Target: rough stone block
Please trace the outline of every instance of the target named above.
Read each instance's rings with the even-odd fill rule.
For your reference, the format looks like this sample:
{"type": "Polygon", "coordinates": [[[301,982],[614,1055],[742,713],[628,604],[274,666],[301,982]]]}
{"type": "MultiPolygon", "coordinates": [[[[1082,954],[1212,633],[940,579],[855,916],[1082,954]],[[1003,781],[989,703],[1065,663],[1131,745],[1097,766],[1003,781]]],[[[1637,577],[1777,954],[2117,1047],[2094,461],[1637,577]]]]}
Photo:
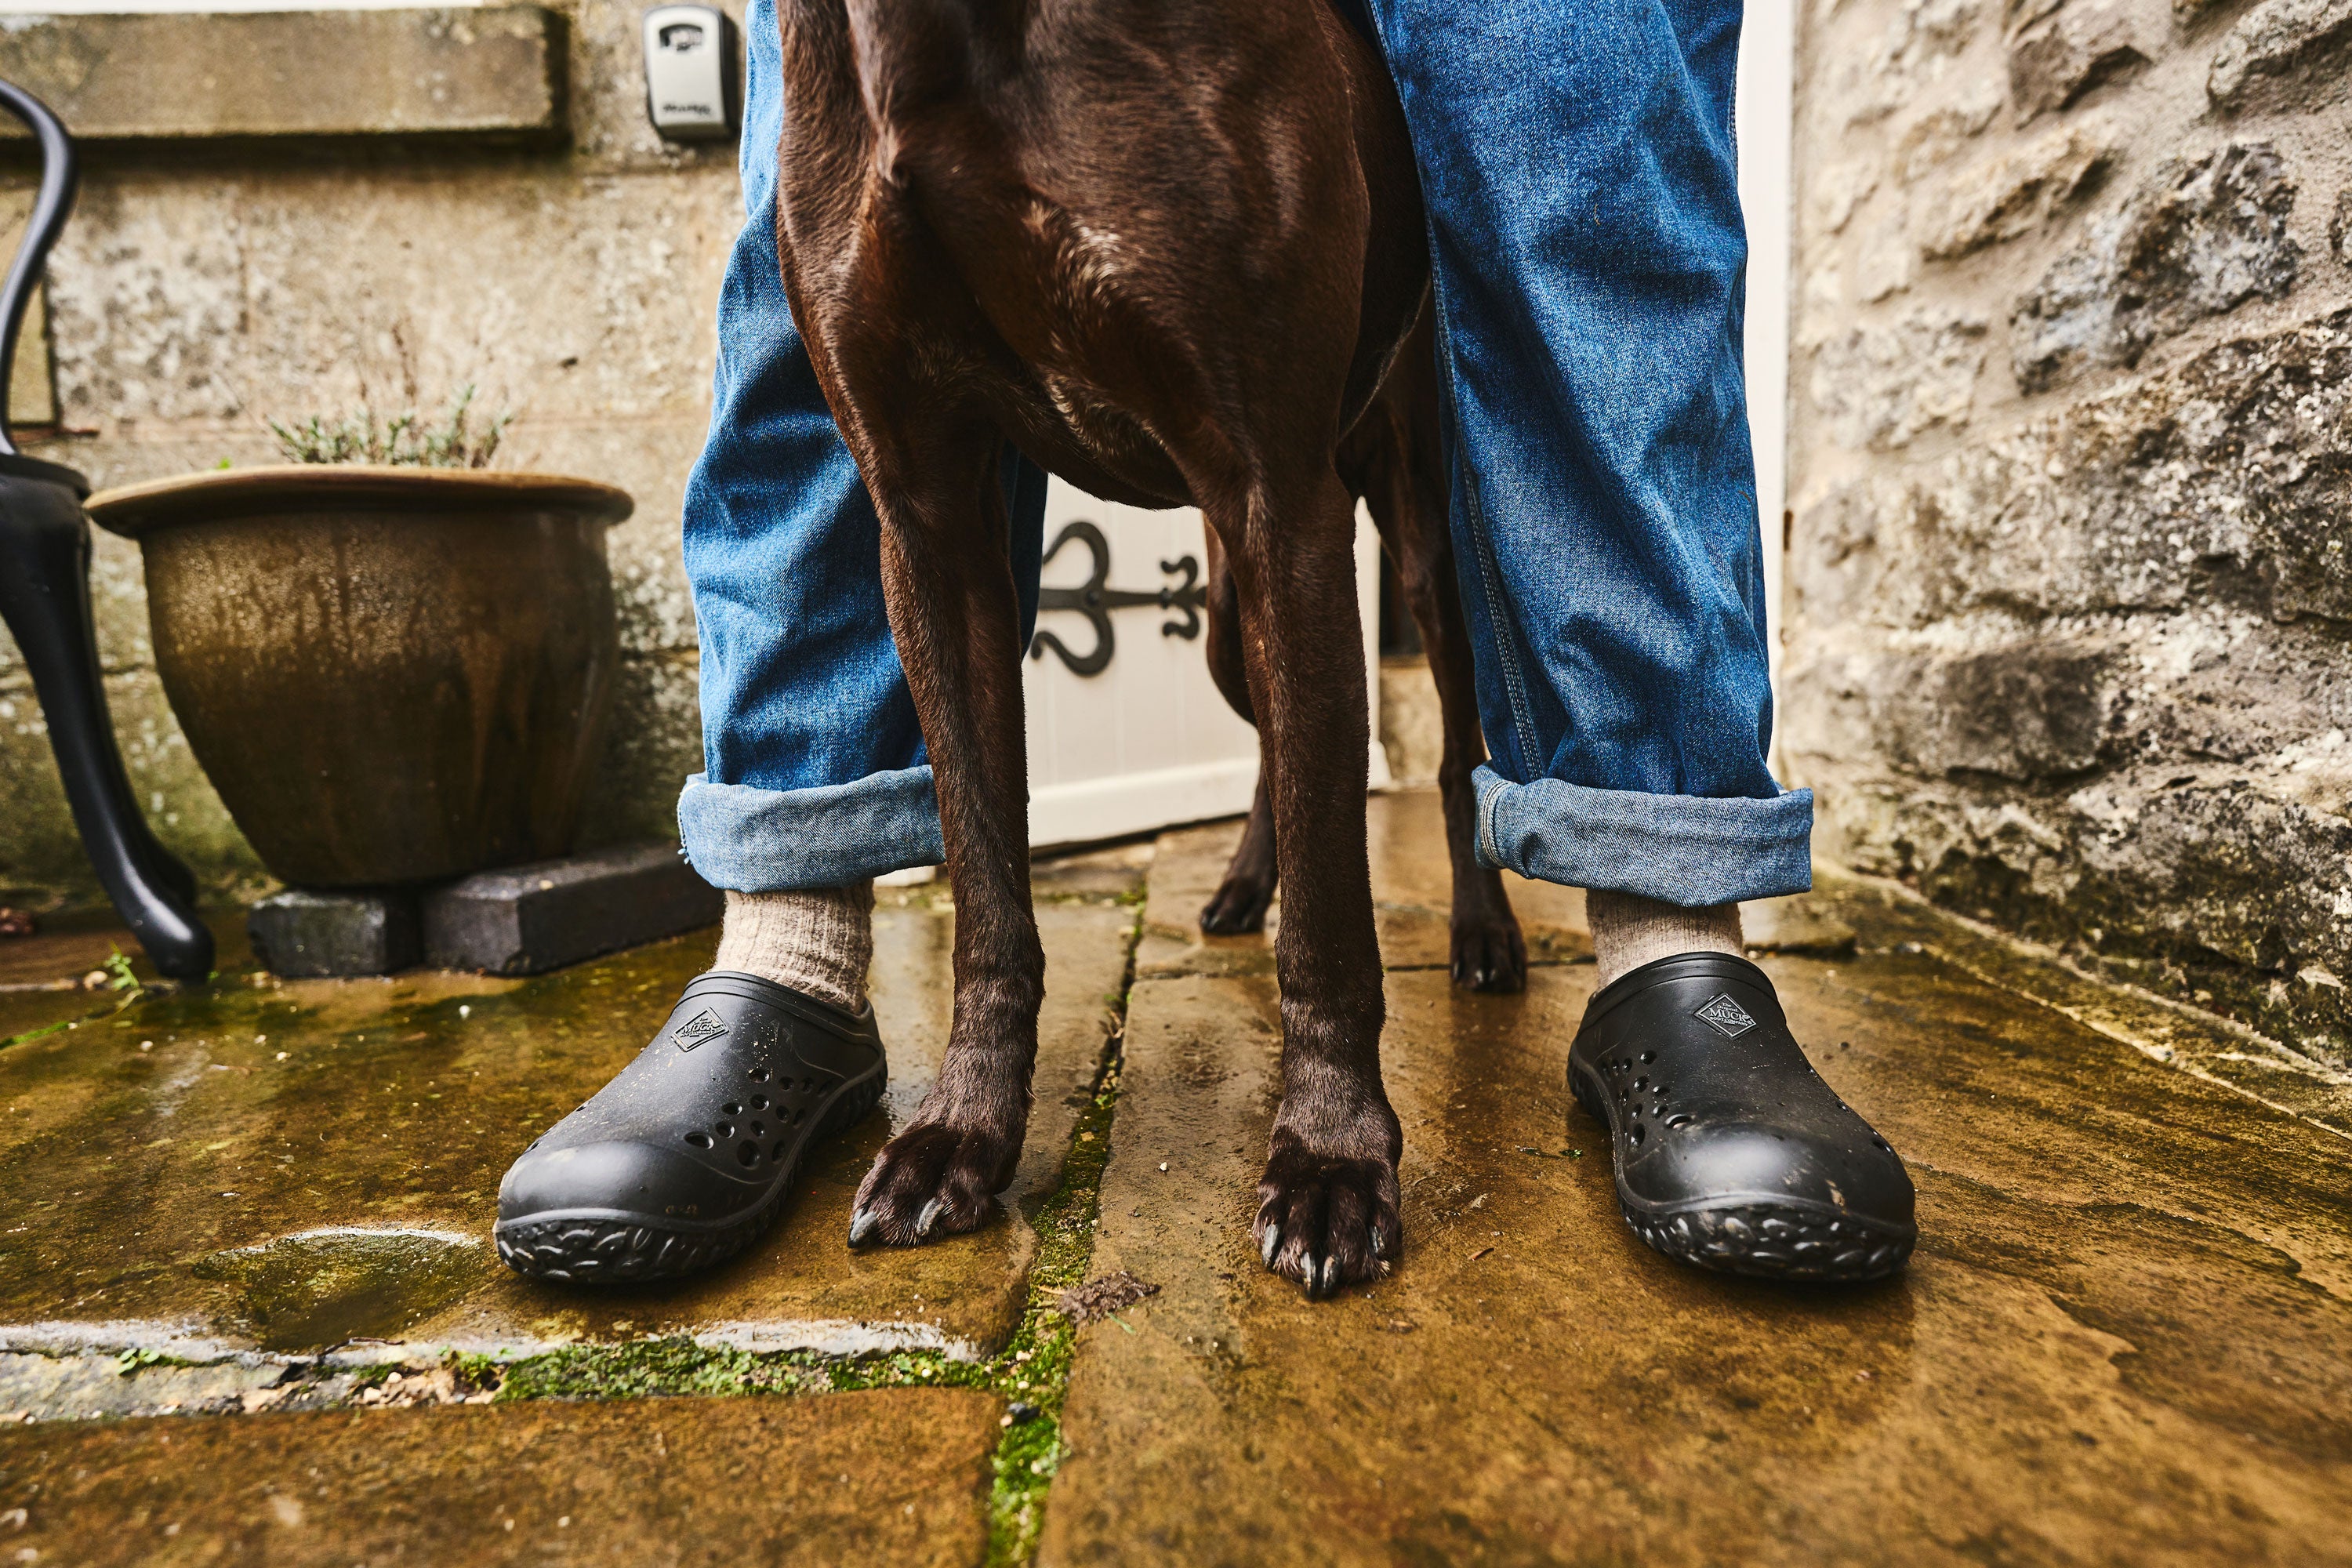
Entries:
{"type": "Polygon", "coordinates": [[[1843,230],[1856,210],[1877,190],[1881,175],[1875,161],[1855,158],[1814,171],[1809,183],[1809,202],[1815,227],[1823,235],[1833,235],[1843,230]]]}
{"type": "Polygon", "coordinates": [[[680,858],[676,845],[656,843],[595,851],[559,860],[477,874],[427,894],[424,905],[424,953],[433,966],[515,975],[535,973],[712,923],[723,914],[723,897],[680,858]]]}
{"type": "Polygon", "coordinates": [[[1832,438],[1848,447],[1899,448],[1928,428],[1967,425],[1972,411],[1976,379],[1983,364],[1986,324],[1983,319],[1943,310],[1915,311],[1895,324],[1859,326],[1822,345],[1815,355],[1811,394],[1826,418],[1832,438]]]}
{"type": "Polygon", "coordinates": [[[2021,124],[2043,112],[2065,109],[2096,87],[2132,75],[2150,63],[2141,47],[2135,14],[2123,0],[2074,0],[2048,20],[2017,34],[2008,47],[2011,95],[2021,124]]]}
{"type": "Polygon", "coordinates": [[[1968,612],[2040,617],[2174,609],[2217,595],[2267,617],[2352,620],[2352,555],[2343,545],[2343,519],[2352,512],[2352,476],[2341,456],[2352,406],[2352,307],[2289,330],[2221,343],[2165,374],[2144,377],[1908,472],[1872,474],[1802,504],[1789,570],[1806,621],[1818,627],[1838,623],[1916,627],[1968,612]]]}
{"type": "Polygon", "coordinates": [[[2352,268],[2352,186],[2339,193],[2329,224],[2328,236],[2331,251],[2339,262],[2347,268],[2352,268]]]}
{"type": "Polygon", "coordinates": [[[2080,963],[2177,998],[2216,1008],[2339,1068],[2352,1066],[2352,1011],[2341,976],[2352,973],[2344,911],[2352,911],[2352,825],[2343,815],[2348,751],[2337,733],[2249,763],[2214,769],[2171,763],[2120,772],[2060,797],[2003,790],[1853,779],[1823,791],[1825,835],[1858,868],[1914,879],[1936,900],[2070,950],[2080,963]],[[2291,797],[2297,763],[2333,763],[2322,780],[2337,791],[2327,809],[2291,797]]]}
{"type": "Polygon", "coordinates": [[[2115,703],[2105,650],[2042,637],[1946,657],[1920,656],[1890,659],[1881,668],[1874,726],[1888,751],[1906,764],[1928,773],[1990,775],[2026,782],[2078,774],[2099,763],[2115,703]]]}
{"type": "Polygon", "coordinates": [[[375,975],[394,973],[416,964],[420,952],[418,908],[415,895],[403,891],[324,892],[289,890],[255,904],[248,916],[248,931],[257,955],[274,974],[289,978],[375,975]]]}
{"type": "MultiPolygon", "coordinates": [[[[105,15],[22,17],[0,33],[0,76],[44,98],[79,139],[105,141],[381,134],[448,134],[552,141],[564,133],[566,28],[562,16],[535,5],[426,10],[105,15]]],[[[12,119],[5,132],[23,135],[12,119]]]]}
{"type": "Polygon", "coordinates": [[[1893,172],[1903,183],[1916,182],[1958,154],[1961,150],[1984,132],[2005,102],[2005,95],[1998,84],[1979,83],[1974,95],[1928,109],[1903,131],[1893,150],[1893,172]]]}
{"type": "Polygon", "coordinates": [[[2245,15],[2230,31],[2216,52],[2208,75],[2208,93],[2214,105],[2226,113],[2253,109],[2314,107],[2342,96],[2346,85],[2340,63],[2352,47],[2352,0],[2268,0],[2245,15]]]}
{"type": "Polygon", "coordinates": [[[1927,219],[1921,237],[1922,252],[1930,259],[1950,261],[2033,231],[2087,193],[2112,161],[2116,148],[2105,132],[2073,127],[2048,134],[2015,152],[1958,172],[1947,184],[1939,198],[1927,204],[1927,219]]]}
{"type": "Polygon", "coordinates": [[[2042,391],[2081,364],[2132,365],[2155,341],[2257,298],[2276,300],[2293,289],[2302,252],[2287,230],[2297,191],[2273,145],[2237,143],[2197,160],[2168,159],[2137,189],[2120,211],[2095,227],[2086,242],[2059,258],[2012,310],[2012,366],[2021,390],[2042,391]]]}
{"type": "Polygon", "coordinates": [[[1849,126],[1879,121],[1918,98],[1954,68],[1975,37],[1985,10],[1983,0],[1904,0],[1874,46],[1865,44],[1846,56],[1836,84],[1825,98],[1824,108],[1849,126]]]}

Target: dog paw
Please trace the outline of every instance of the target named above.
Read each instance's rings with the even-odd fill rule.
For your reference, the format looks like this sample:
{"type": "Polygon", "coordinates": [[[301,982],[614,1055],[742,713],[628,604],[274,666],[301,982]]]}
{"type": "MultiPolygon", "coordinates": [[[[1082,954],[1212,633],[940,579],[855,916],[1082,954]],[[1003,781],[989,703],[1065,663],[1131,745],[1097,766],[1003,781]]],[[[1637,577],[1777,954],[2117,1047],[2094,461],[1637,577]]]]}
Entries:
{"type": "Polygon", "coordinates": [[[1517,993],[1525,989],[1528,963],[1524,941],[1517,920],[1507,910],[1498,917],[1457,918],[1451,926],[1451,977],[1456,985],[1483,993],[1517,993]]]}
{"type": "Polygon", "coordinates": [[[1244,874],[1230,874],[1201,913],[1200,923],[1203,933],[1214,935],[1240,935],[1261,931],[1273,896],[1273,882],[1244,874]]]}
{"type": "Polygon", "coordinates": [[[1252,1233],[1267,1269],[1301,1284],[1310,1298],[1328,1296],[1346,1286],[1371,1282],[1386,1275],[1402,1257],[1402,1235],[1394,1156],[1318,1153],[1295,1134],[1278,1128],[1258,1192],[1260,1205],[1252,1233]]]}
{"type": "Polygon", "coordinates": [[[1020,1152],[1020,1138],[984,1129],[941,1123],[918,1123],[904,1130],[882,1149],[859,1188],[847,1237],[852,1247],[871,1245],[910,1246],[979,1228],[995,1209],[993,1194],[1010,1183],[1020,1152]]]}

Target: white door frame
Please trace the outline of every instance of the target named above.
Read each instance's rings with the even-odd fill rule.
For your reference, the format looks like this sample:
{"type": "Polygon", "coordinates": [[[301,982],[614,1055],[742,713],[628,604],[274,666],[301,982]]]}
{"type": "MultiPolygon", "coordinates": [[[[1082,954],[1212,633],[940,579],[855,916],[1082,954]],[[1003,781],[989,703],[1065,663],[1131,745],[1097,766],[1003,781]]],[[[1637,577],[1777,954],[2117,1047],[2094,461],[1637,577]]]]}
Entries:
{"type": "Polygon", "coordinates": [[[1795,0],[1748,0],[1738,70],[1735,121],[1740,195],[1748,239],[1745,335],[1746,384],[1754,451],[1769,629],[1768,651],[1776,710],[1782,692],[1784,531],[1789,424],[1790,291],[1793,193],[1792,163],[1795,0]]]}

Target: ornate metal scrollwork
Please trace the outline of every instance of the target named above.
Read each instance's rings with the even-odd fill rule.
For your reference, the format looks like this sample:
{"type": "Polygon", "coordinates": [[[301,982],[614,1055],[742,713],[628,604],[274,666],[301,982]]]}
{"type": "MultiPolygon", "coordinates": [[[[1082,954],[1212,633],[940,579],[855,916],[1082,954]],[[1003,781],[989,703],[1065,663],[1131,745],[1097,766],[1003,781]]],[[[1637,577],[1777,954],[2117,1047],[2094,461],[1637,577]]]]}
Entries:
{"type": "Polygon", "coordinates": [[[1074,539],[1087,547],[1093,561],[1087,582],[1076,588],[1045,588],[1039,593],[1038,612],[1070,611],[1085,616],[1095,629],[1095,647],[1084,655],[1076,653],[1053,632],[1040,629],[1029,648],[1032,658],[1041,658],[1051,649],[1073,673],[1085,679],[1101,674],[1110,663],[1116,648],[1111,610],[1145,605],[1181,612],[1182,619],[1164,622],[1161,634],[1194,640],[1200,634],[1206,597],[1196,559],[1189,554],[1160,563],[1161,573],[1172,576],[1181,573],[1181,581],[1153,592],[1108,589],[1110,548],[1101,530],[1091,521],[1077,521],[1066,525],[1044,555],[1048,563],[1074,539]]]}

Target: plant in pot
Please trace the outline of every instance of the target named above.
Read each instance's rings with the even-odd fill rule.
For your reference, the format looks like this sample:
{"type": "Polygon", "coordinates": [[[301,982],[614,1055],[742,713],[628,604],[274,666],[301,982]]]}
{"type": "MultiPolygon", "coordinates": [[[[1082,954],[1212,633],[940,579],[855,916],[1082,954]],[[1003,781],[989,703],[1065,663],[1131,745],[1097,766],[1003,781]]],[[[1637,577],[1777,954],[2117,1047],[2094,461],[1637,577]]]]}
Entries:
{"type": "Polygon", "coordinates": [[[604,531],[634,509],[626,492],[586,479],[488,468],[510,416],[476,425],[467,387],[436,420],[373,412],[271,426],[289,462],[136,484],[91,496],[89,517],[142,548],[156,668],[193,752],[268,869],[292,887],[322,889],[409,886],[569,852],[610,707],[618,642],[604,531]]]}

